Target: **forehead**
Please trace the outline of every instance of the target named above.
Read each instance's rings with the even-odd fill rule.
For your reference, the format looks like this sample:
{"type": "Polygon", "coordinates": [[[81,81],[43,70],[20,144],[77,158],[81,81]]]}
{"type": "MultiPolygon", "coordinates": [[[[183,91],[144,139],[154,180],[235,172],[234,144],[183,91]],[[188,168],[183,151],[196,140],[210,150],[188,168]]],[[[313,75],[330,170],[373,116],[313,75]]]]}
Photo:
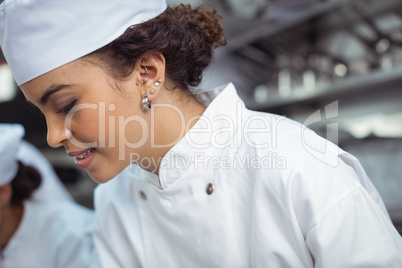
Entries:
{"type": "Polygon", "coordinates": [[[62,84],[73,84],[90,83],[94,81],[99,81],[99,76],[104,74],[103,70],[99,67],[93,64],[86,60],[82,59],[79,59],[72,62],[66,64],[60,67],[38,77],[20,86],[21,89],[27,99],[31,101],[35,101],[36,100],[31,98],[37,98],[37,95],[41,94],[48,88],[53,85],[62,84]]]}

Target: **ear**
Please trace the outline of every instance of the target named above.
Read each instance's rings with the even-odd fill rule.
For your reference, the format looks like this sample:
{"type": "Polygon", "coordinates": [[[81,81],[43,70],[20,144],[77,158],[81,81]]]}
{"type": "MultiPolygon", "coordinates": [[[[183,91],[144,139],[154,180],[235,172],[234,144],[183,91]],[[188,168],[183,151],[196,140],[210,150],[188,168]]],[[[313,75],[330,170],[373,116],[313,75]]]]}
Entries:
{"type": "Polygon", "coordinates": [[[158,52],[153,53],[147,53],[138,61],[138,65],[137,70],[139,71],[140,79],[138,85],[140,89],[142,94],[147,93],[149,101],[155,100],[158,96],[165,83],[165,69],[166,65],[165,58],[163,54],[158,52]]]}
{"type": "Polygon", "coordinates": [[[11,201],[12,195],[12,188],[11,183],[9,183],[2,186],[0,186],[0,207],[4,207],[9,205],[11,201]]]}

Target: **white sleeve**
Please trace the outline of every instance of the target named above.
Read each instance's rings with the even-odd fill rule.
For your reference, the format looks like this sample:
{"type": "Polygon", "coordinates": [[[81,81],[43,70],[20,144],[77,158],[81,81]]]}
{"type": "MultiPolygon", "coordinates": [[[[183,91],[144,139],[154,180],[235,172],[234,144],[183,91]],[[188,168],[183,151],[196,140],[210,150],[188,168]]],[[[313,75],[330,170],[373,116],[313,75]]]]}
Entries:
{"type": "Polygon", "coordinates": [[[118,198],[118,194],[106,187],[107,185],[99,185],[95,191],[95,203],[96,219],[94,235],[95,255],[93,259],[93,263],[91,267],[96,268],[100,267],[104,268],[117,267],[128,267],[133,268],[142,266],[133,247],[130,232],[136,227],[129,217],[130,213],[127,207],[131,205],[130,203],[126,204],[122,204],[116,201],[118,198]]]}
{"type": "Polygon", "coordinates": [[[385,214],[390,218],[389,215],[388,211],[380,195],[370,179],[367,175],[364,169],[360,163],[357,158],[356,158],[352,155],[343,151],[342,151],[340,155],[339,156],[342,161],[353,169],[357,175],[356,180],[362,184],[362,185],[372,198],[375,200],[379,207],[383,212],[385,214]]]}
{"type": "Polygon", "coordinates": [[[312,227],[308,233],[306,240],[307,245],[311,253],[315,263],[315,267],[346,267],[350,268],[359,267],[402,267],[402,240],[400,236],[393,226],[388,216],[384,214],[376,203],[362,187],[358,188],[327,211],[323,217],[319,219],[312,227]]]}
{"type": "Polygon", "coordinates": [[[91,266],[90,265],[91,268],[112,267],[121,267],[117,260],[113,254],[110,243],[107,242],[104,235],[97,225],[96,225],[93,237],[94,241],[95,249],[95,251],[92,257],[91,266]]]}
{"type": "Polygon", "coordinates": [[[68,239],[56,254],[56,260],[58,264],[54,267],[74,268],[79,267],[85,268],[89,266],[93,252],[93,243],[91,234],[87,233],[79,237],[75,236],[70,236],[68,239]]]}
{"type": "Polygon", "coordinates": [[[92,259],[91,268],[110,267],[121,267],[113,253],[112,247],[113,249],[112,241],[108,241],[107,236],[109,235],[105,231],[103,227],[104,224],[107,224],[108,219],[105,216],[105,210],[107,209],[99,196],[101,191],[102,185],[98,185],[94,192],[94,203],[96,214],[95,228],[94,229],[93,237],[95,249],[95,252],[92,259]]]}
{"type": "MultiPolygon", "coordinates": [[[[92,234],[93,230],[94,216],[93,211],[76,204],[69,202],[64,202],[60,203],[54,203],[49,206],[39,206],[36,208],[44,211],[46,218],[42,218],[40,222],[42,235],[42,241],[47,239],[47,245],[51,245],[55,248],[48,249],[48,254],[56,261],[52,267],[74,268],[79,267],[85,268],[89,266],[94,249],[92,234]]],[[[41,215],[36,212],[36,216],[41,215]]],[[[47,266],[42,263],[42,267],[47,266]]]]}

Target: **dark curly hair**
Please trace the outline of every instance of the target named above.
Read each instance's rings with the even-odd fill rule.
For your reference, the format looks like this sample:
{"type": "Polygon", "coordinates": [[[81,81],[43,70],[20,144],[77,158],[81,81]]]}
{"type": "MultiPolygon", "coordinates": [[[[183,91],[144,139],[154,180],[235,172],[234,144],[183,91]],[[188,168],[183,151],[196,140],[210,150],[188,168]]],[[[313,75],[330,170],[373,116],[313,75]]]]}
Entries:
{"type": "Polygon", "coordinates": [[[203,5],[193,8],[189,5],[182,5],[174,7],[176,8],[168,7],[165,12],[153,19],[138,25],[132,26],[127,29],[123,35],[107,45],[91,53],[87,56],[94,57],[100,61],[115,78],[123,79],[132,73],[134,66],[138,59],[148,51],[159,52],[163,54],[166,60],[166,73],[171,83],[176,87],[186,89],[199,85],[202,79],[202,74],[205,68],[210,64],[213,54],[213,48],[225,45],[226,41],[223,32],[223,25],[222,18],[213,8],[203,5]]]}
{"type": "Polygon", "coordinates": [[[40,185],[42,180],[41,176],[38,171],[34,168],[30,166],[24,165],[22,162],[18,161],[19,168],[17,174],[11,183],[12,191],[11,205],[16,205],[21,203],[25,200],[31,198],[32,194],[40,185]]]}

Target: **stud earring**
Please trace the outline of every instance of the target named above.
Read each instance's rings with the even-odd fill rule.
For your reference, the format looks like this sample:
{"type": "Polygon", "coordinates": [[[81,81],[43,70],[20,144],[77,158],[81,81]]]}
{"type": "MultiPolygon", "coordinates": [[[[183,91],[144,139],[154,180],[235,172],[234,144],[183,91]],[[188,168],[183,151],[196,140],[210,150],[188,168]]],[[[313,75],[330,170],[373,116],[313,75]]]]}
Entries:
{"type": "Polygon", "coordinates": [[[162,79],[159,79],[158,81],[154,83],[154,86],[158,87],[162,81],[162,79]]]}
{"type": "Polygon", "coordinates": [[[136,85],[139,85],[140,83],[140,81],[137,81],[136,85]]]}
{"type": "Polygon", "coordinates": [[[151,95],[155,94],[155,90],[154,89],[150,89],[150,93],[151,95]]]}
{"type": "Polygon", "coordinates": [[[148,101],[148,96],[145,92],[144,95],[142,99],[142,104],[145,110],[150,110],[151,108],[151,106],[152,102],[150,101],[148,101]]]}
{"type": "Polygon", "coordinates": [[[148,79],[142,79],[142,81],[144,84],[147,80],[148,79]]]}

